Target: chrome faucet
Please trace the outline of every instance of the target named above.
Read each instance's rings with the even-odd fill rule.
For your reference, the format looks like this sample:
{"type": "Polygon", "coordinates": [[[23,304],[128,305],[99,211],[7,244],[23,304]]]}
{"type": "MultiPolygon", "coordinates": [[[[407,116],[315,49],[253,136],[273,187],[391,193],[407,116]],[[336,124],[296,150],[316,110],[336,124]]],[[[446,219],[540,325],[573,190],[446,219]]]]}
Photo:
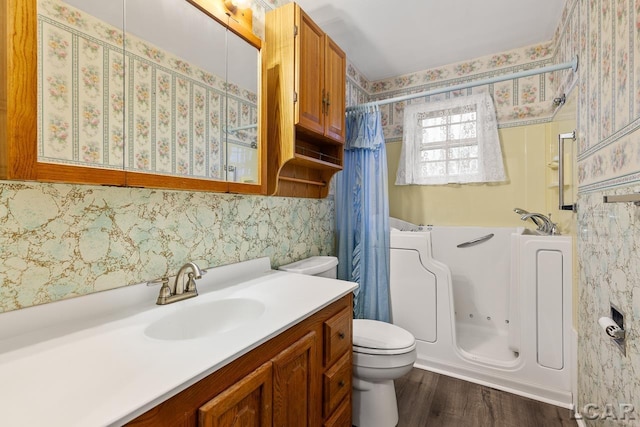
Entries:
{"type": "Polygon", "coordinates": [[[530,219],[538,226],[537,230],[542,234],[547,235],[554,235],[558,234],[557,224],[553,223],[550,218],[550,214],[549,217],[539,213],[527,213],[522,215],[521,215],[520,219],[524,221],[530,219]]]}
{"type": "Polygon", "coordinates": [[[200,269],[194,262],[188,262],[181,267],[176,276],[173,288],[169,285],[169,278],[161,278],[162,284],[157,300],[157,305],[163,305],[198,296],[195,279],[200,279],[205,272],[200,269]],[[188,269],[192,269],[187,274],[187,282],[185,287],[184,278],[184,274],[188,269]]]}
{"type": "MultiPolygon", "coordinates": [[[[531,213],[523,209],[517,207],[512,210],[517,214],[520,215],[522,220],[522,217],[523,216],[531,213]]],[[[539,228],[543,226],[543,222],[536,217],[531,217],[532,222],[539,228]]],[[[527,220],[525,219],[523,219],[523,220],[527,220]]]]}

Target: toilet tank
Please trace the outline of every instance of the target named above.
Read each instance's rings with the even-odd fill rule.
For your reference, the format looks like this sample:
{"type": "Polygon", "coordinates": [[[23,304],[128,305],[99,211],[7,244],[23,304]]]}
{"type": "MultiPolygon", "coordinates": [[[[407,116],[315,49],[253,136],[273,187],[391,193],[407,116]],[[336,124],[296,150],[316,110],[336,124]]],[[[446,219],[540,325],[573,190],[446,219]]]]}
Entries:
{"type": "Polygon", "coordinates": [[[311,256],[313,257],[306,258],[293,263],[284,265],[279,267],[280,270],[296,273],[337,279],[337,272],[338,258],[331,256],[311,256]]]}

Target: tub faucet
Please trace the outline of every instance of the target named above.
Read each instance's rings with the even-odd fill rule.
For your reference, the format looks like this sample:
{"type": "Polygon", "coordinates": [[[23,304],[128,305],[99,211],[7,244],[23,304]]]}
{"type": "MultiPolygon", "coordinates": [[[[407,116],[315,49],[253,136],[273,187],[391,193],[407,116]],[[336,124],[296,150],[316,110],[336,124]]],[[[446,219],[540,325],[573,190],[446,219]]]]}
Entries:
{"type": "MultiPolygon", "coordinates": [[[[522,220],[526,220],[527,219],[522,219],[522,216],[525,215],[530,214],[529,212],[523,209],[517,207],[512,210],[517,214],[520,215],[522,220]]],[[[539,228],[543,226],[544,225],[542,221],[536,217],[531,217],[532,222],[539,228]]]]}
{"type": "Polygon", "coordinates": [[[538,213],[526,213],[521,216],[521,220],[525,221],[530,218],[538,227],[537,229],[541,234],[548,235],[554,235],[558,234],[557,225],[551,221],[550,216],[546,216],[542,214],[538,213]]]}
{"type": "Polygon", "coordinates": [[[200,279],[205,272],[200,269],[194,262],[188,262],[181,267],[176,276],[173,288],[169,285],[169,278],[161,278],[162,284],[157,300],[157,305],[163,305],[193,297],[198,296],[195,280],[200,279]],[[184,283],[184,274],[188,269],[192,269],[187,274],[187,282],[185,287],[184,283]]]}

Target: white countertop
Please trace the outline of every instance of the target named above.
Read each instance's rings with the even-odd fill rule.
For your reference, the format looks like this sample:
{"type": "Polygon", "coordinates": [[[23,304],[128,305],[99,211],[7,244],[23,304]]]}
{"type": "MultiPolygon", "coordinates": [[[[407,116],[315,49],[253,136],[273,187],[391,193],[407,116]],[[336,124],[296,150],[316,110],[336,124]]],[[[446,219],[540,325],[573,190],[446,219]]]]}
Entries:
{"type": "Polygon", "coordinates": [[[0,314],[0,426],[87,426],[120,425],[129,421],[350,292],[357,287],[355,283],[270,270],[268,257],[255,260],[212,269],[197,283],[199,293],[197,297],[163,306],[154,304],[160,286],[135,285],[26,309],[0,314]],[[157,340],[144,335],[145,328],[152,322],[178,310],[224,298],[250,298],[262,302],[266,309],[260,316],[233,329],[207,337],[183,340],[157,340]]]}

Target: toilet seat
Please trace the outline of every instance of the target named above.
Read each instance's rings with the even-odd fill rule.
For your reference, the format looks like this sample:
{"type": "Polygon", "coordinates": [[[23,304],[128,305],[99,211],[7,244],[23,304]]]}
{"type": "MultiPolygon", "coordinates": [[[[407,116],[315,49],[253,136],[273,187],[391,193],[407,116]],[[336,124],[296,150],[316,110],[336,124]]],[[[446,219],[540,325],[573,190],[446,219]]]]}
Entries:
{"type": "Polygon", "coordinates": [[[353,351],[359,353],[377,355],[393,355],[404,354],[413,351],[416,346],[415,339],[413,335],[407,331],[395,325],[381,321],[365,319],[354,319],[353,324],[353,351]]]}
{"type": "Polygon", "coordinates": [[[410,346],[405,348],[395,349],[376,349],[364,347],[353,346],[351,350],[355,353],[375,355],[396,355],[408,353],[416,349],[416,343],[410,346]]]}

